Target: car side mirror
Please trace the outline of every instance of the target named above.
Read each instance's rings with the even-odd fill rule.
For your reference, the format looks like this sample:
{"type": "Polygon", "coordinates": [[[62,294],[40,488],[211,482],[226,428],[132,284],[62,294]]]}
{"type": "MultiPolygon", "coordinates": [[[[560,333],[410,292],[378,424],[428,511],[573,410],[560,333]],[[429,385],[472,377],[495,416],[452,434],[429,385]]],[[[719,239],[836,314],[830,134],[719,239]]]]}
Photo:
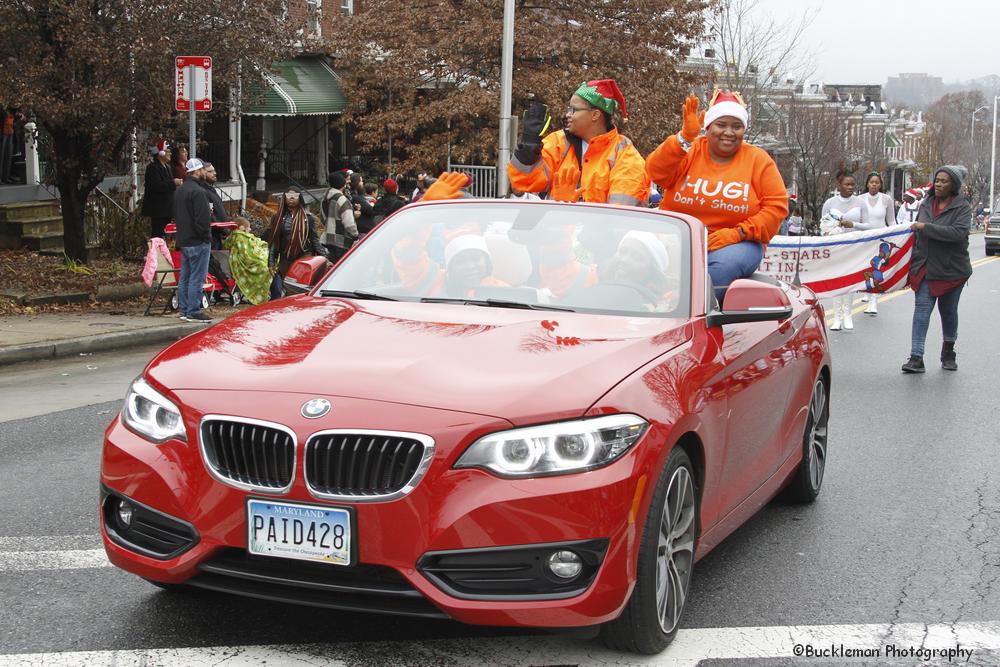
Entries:
{"type": "Polygon", "coordinates": [[[772,321],[781,321],[791,317],[793,310],[788,296],[780,286],[749,279],[739,279],[730,284],[724,297],[721,311],[715,309],[706,316],[708,326],[713,327],[737,323],[772,321]]]}

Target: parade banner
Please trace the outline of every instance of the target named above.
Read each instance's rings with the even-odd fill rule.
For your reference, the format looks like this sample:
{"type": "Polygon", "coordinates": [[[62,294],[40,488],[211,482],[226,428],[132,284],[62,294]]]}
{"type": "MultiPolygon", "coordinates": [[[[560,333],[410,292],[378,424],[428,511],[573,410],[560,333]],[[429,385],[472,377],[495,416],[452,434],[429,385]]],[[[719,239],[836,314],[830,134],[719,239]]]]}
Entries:
{"type": "Polygon", "coordinates": [[[774,236],[767,247],[759,271],[788,283],[805,285],[824,298],[856,291],[878,293],[890,292],[906,287],[914,238],[909,223],[872,230],[852,232],[829,236],[774,236]]]}

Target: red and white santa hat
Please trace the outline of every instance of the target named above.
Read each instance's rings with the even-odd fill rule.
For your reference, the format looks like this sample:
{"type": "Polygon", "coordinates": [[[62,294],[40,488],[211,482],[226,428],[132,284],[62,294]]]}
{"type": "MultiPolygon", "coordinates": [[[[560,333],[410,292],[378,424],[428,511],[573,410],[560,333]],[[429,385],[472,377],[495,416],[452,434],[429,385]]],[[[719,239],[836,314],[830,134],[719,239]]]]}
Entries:
{"type": "Polygon", "coordinates": [[[158,156],[164,156],[166,153],[166,151],[171,149],[171,147],[165,140],[161,139],[155,146],[156,150],[158,156]]]}
{"type": "Polygon", "coordinates": [[[730,116],[739,119],[746,128],[748,126],[749,118],[745,103],[739,93],[731,92],[726,92],[716,89],[714,92],[704,116],[703,128],[707,129],[711,123],[723,117],[730,116]]]}
{"type": "Polygon", "coordinates": [[[915,188],[910,188],[904,192],[904,196],[909,196],[915,200],[923,196],[922,190],[915,188]]]}

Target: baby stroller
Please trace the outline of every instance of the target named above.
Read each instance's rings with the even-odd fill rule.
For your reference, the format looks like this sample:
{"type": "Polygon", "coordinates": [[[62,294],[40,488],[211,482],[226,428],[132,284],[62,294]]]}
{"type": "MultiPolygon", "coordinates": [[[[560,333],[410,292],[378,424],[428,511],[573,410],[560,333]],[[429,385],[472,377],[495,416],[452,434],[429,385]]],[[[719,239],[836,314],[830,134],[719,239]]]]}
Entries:
{"type": "MultiPolygon", "coordinates": [[[[229,252],[225,250],[212,250],[210,255],[208,273],[203,286],[202,303],[202,309],[208,308],[223,299],[232,305],[238,305],[244,301],[243,297],[229,269],[229,252]]],[[[212,229],[217,229],[225,233],[237,226],[235,222],[210,222],[212,229]]],[[[171,259],[175,267],[181,267],[182,253],[175,246],[171,251],[171,259]]],[[[176,311],[179,306],[176,290],[175,290],[168,305],[168,309],[176,311]]],[[[168,223],[164,230],[166,235],[176,234],[176,223],[168,223]]]]}

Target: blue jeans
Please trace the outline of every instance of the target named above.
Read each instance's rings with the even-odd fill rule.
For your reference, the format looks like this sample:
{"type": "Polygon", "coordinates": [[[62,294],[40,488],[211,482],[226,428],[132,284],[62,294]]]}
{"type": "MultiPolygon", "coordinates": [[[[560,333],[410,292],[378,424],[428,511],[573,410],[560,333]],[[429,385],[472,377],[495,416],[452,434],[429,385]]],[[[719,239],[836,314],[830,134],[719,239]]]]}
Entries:
{"type": "Polygon", "coordinates": [[[280,273],[275,273],[272,279],[270,290],[270,300],[274,300],[282,298],[284,296],[283,277],[280,273]]]}
{"type": "Polygon", "coordinates": [[[764,249],[761,244],[750,241],[743,241],[707,253],[708,269],[717,298],[721,303],[727,286],[735,280],[748,277],[754,273],[759,266],[764,254],[764,249]]]}
{"type": "Polygon", "coordinates": [[[202,303],[202,289],[207,275],[211,246],[206,244],[181,248],[182,261],[177,290],[179,308],[182,314],[187,316],[196,314],[201,311],[202,303]]]}
{"type": "Polygon", "coordinates": [[[930,319],[936,301],[942,325],[943,337],[944,342],[953,342],[957,341],[958,325],[958,305],[963,287],[959,287],[939,297],[931,296],[928,280],[924,279],[921,283],[915,295],[914,311],[912,320],[911,347],[911,355],[923,357],[925,348],[925,341],[930,319]]]}

